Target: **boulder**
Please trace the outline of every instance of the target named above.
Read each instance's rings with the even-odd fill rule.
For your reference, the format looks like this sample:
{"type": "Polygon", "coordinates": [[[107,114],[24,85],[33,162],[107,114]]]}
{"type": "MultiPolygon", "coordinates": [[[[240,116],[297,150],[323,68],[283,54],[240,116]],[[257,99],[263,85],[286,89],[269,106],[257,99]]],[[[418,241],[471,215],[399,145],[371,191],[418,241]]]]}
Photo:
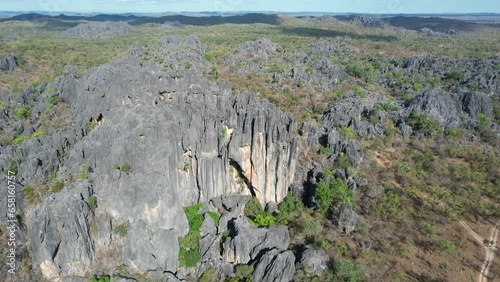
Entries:
{"type": "Polygon", "coordinates": [[[0,71],[12,71],[16,70],[19,66],[19,58],[9,53],[4,53],[2,57],[0,59],[0,71]]]}
{"type": "Polygon", "coordinates": [[[223,259],[228,262],[239,264],[246,264],[260,257],[270,249],[274,248],[278,250],[285,250],[288,248],[290,237],[286,226],[271,226],[267,228],[258,228],[250,224],[246,218],[238,218],[230,221],[231,238],[226,239],[223,245],[223,259]]]}
{"type": "Polygon", "coordinates": [[[471,91],[472,92],[467,92],[463,94],[462,103],[462,110],[469,114],[472,118],[476,118],[478,114],[482,114],[490,118],[492,118],[493,113],[490,98],[487,94],[479,92],[471,91]]]}
{"type": "Polygon", "coordinates": [[[291,251],[285,251],[276,249],[272,249],[264,254],[255,264],[255,269],[253,275],[253,281],[272,282],[287,282],[291,281],[295,273],[295,257],[291,251]]]}
{"type": "Polygon", "coordinates": [[[357,221],[357,215],[352,204],[342,204],[340,208],[340,209],[338,217],[338,228],[341,232],[349,234],[350,233],[355,230],[357,221]]]}
{"type": "Polygon", "coordinates": [[[411,100],[405,104],[405,108],[404,110],[405,114],[409,116],[412,112],[417,111],[428,116],[431,119],[436,120],[439,124],[447,129],[457,127],[461,122],[461,115],[456,104],[453,100],[450,94],[440,89],[437,88],[427,91],[411,100]]]}
{"type": "Polygon", "coordinates": [[[311,274],[321,276],[328,267],[329,258],[325,251],[320,249],[321,250],[315,250],[310,246],[306,246],[302,252],[300,258],[296,264],[296,268],[303,268],[307,272],[311,274]]]}

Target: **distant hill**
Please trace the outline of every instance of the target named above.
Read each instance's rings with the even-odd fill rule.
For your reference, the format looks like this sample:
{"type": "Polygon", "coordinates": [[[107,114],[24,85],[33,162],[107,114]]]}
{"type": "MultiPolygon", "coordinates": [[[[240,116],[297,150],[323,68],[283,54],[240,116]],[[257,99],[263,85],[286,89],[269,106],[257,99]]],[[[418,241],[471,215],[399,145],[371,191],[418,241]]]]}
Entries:
{"type": "Polygon", "coordinates": [[[142,16],[113,14],[100,14],[93,16],[78,15],[73,16],[62,14],[55,16],[33,13],[17,15],[12,17],[0,19],[0,22],[15,20],[20,21],[60,20],[63,21],[124,21],[132,25],[136,25],[148,23],[160,23],[177,21],[182,24],[191,25],[210,25],[227,23],[242,24],[262,23],[276,25],[280,23],[278,16],[274,14],[250,13],[250,14],[230,16],[224,17],[220,15],[216,15],[204,17],[197,17],[182,15],[169,15],[157,17],[151,16],[142,16]]]}

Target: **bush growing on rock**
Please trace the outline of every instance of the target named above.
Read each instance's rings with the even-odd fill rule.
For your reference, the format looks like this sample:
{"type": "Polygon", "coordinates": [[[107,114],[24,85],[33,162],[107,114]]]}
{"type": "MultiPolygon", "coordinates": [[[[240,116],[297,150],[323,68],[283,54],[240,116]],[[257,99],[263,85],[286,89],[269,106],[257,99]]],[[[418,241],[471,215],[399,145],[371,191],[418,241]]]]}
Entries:
{"type": "Polygon", "coordinates": [[[20,118],[24,118],[24,119],[28,118],[31,114],[31,111],[24,108],[20,109],[16,112],[16,115],[20,118]]]}
{"type": "Polygon", "coordinates": [[[326,180],[324,179],[318,183],[315,192],[318,207],[322,212],[326,212],[334,205],[345,203],[350,203],[354,200],[354,196],[353,192],[349,189],[347,185],[344,181],[340,179],[326,180]]]}
{"type": "Polygon", "coordinates": [[[123,237],[127,235],[129,227],[129,224],[127,223],[123,223],[118,225],[114,228],[114,233],[120,236],[121,237],[123,237]]]}
{"type": "Polygon", "coordinates": [[[26,141],[27,140],[31,139],[30,138],[29,136],[20,136],[16,138],[11,141],[11,145],[19,145],[26,141]]]}
{"type": "Polygon", "coordinates": [[[48,191],[50,193],[56,193],[62,190],[64,186],[64,184],[60,181],[56,181],[50,188],[48,191]]]}
{"type": "Polygon", "coordinates": [[[97,208],[97,199],[95,195],[91,195],[88,200],[87,202],[90,208],[93,209],[97,208]]]}
{"type": "Polygon", "coordinates": [[[218,281],[217,272],[215,269],[210,269],[212,268],[205,270],[198,280],[200,282],[216,282],[218,281]]]}
{"type": "Polygon", "coordinates": [[[91,282],[110,282],[110,277],[109,275],[105,275],[99,276],[94,275],[91,280],[91,282]]]}
{"type": "Polygon", "coordinates": [[[185,213],[189,224],[189,230],[188,234],[181,238],[179,238],[179,261],[180,267],[194,267],[198,263],[200,259],[199,248],[199,240],[201,239],[200,228],[202,224],[204,219],[203,215],[198,213],[200,209],[203,209],[203,204],[199,204],[183,208],[185,213]]]}
{"type": "Polygon", "coordinates": [[[253,220],[250,220],[250,222],[258,227],[267,227],[275,224],[275,219],[272,215],[268,214],[260,213],[262,214],[258,214],[253,220]]]}
{"type": "Polygon", "coordinates": [[[37,138],[42,137],[47,135],[47,133],[42,131],[38,131],[34,133],[33,133],[31,137],[32,138],[37,138]]]}
{"type": "Polygon", "coordinates": [[[250,265],[245,265],[241,264],[236,267],[236,269],[235,276],[227,279],[226,278],[225,282],[253,282],[253,277],[252,275],[254,271],[254,267],[250,265]]]}
{"type": "Polygon", "coordinates": [[[264,212],[264,210],[261,204],[257,198],[255,197],[253,197],[246,203],[244,211],[245,216],[246,216],[252,219],[256,217],[259,213],[260,214],[264,212]]]}

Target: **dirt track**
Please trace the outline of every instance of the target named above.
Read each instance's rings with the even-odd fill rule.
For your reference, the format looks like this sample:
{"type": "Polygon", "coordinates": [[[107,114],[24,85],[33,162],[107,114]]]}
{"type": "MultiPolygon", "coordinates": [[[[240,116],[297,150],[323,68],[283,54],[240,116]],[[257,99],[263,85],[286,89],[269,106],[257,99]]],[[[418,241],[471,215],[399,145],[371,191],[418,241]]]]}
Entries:
{"type": "Polygon", "coordinates": [[[499,230],[500,222],[493,226],[490,232],[489,244],[484,244],[484,239],[482,238],[468,226],[466,222],[462,221],[459,221],[460,223],[469,233],[485,250],[485,258],[482,265],[481,270],[478,276],[478,282],[488,282],[488,274],[490,266],[494,259],[498,234],[499,234],[499,230]]]}

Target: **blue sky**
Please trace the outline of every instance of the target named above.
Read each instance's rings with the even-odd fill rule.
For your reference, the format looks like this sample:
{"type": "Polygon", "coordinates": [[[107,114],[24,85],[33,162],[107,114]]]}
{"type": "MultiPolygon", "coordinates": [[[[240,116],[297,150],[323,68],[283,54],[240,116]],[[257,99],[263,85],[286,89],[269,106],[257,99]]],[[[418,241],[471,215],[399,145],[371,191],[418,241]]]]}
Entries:
{"type": "Polygon", "coordinates": [[[273,11],[294,12],[307,11],[330,12],[386,13],[466,13],[489,12],[500,13],[500,0],[378,0],[258,0],[87,0],[83,1],[67,0],[0,0],[0,10],[29,11],[42,11],[53,12],[64,11],[87,12],[135,12],[200,11],[273,11]]]}

